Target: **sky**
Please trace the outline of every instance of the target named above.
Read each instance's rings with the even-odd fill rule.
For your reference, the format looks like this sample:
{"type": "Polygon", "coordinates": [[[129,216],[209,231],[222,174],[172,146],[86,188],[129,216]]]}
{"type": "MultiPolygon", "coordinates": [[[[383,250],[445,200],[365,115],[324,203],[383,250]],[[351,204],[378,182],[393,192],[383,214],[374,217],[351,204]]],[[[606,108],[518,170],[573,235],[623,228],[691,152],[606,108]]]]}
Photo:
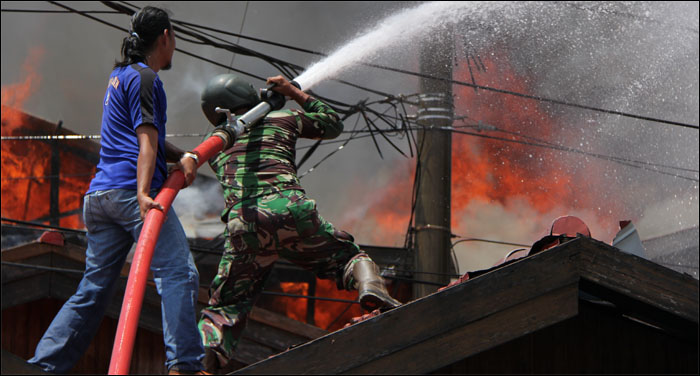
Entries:
{"type": "MultiPolygon", "coordinates": [[[[175,19],[329,54],[356,38],[368,34],[385,19],[399,15],[402,23],[419,32],[406,40],[389,32],[385,43],[378,37],[372,41],[385,44],[362,61],[419,72],[418,54],[422,43],[433,43],[440,28],[449,24],[457,34],[454,79],[470,82],[469,67],[481,84],[579,104],[698,126],[698,2],[638,3],[515,3],[455,5],[454,12],[409,15],[402,11],[422,5],[418,2],[199,2],[133,2],[137,6],[152,5],[167,8],[175,19]],[[466,50],[483,61],[485,72],[464,58],[466,50]]],[[[698,130],[533,101],[505,99],[455,85],[455,115],[498,125],[588,153],[548,153],[505,145],[495,152],[472,138],[454,135],[453,158],[469,163],[453,177],[453,191],[470,196],[466,201],[453,203],[453,232],[463,236],[530,244],[546,233],[553,219],[564,214],[580,216],[598,238],[610,243],[617,230],[615,220],[632,219],[644,240],[698,225],[698,130]],[[675,166],[670,175],[599,159],[594,154],[675,166]],[[499,167],[522,181],[506,192],[499,167]],[[488,161],[493,173],[477,175],[476,163],[488,161]],[[537,194],[551,188],[549,198],[537,194]]],[[[23,81],[27,61],[40,76],[34,92],[21,108],[26,112],[84,134],[99,134],[101,104],[108,78],[125,33],[76,14],[2,13],[2,86],[23,81]]],[[[381,157],[370,137],[351,141],[301,180],[325,218],[353,234],[359,243],[402,246],[408,217],[414,158],[406,158],[380,138],[381,157]],[[398,213],[398,230],[384,231],[376,210],[398,213]]],[[[159,72],[168,97],[168,133],[203,133],[210,129],[200,109],[199,95],[208,79],[227,70],[176,52],[172,70],[159,72]]],[[[417,77],[373,68],[355,66],[337,73],[338,78],[395,95],[419,93],[420,89],[417,77]]],[[[178,40],[178,48],[259,76],[277,75],[276,69],[264,61],[178,40]]],[[[487,267],[513,248],[464,242],[454,248],[462,272],[487,267]]],[[[223,35],[229,41],[307,67],[320,59],[310,54],[223,35]]],[[[182,190],[179,216],[191,216],[201,206],[216,212],[223,203],[215,191],[182,190]]],[[[328,79],[313,88],[321,95],[352,104],[381,97],[328,79]]],[[[3,9],[61,9],[46,2],[3,2],[3,9]]],[[[299,172],[317,163],[340,144],[321,146],[299,172]]],[[[168,140],[186,150],[200,143],[202,137],[179,137],[168,140]]],[[[61,2],[80,10],[108,10],[99,2],[61,2]]],[[[130,17],[116,14],[96,14],[99,18],[126,28],[130,17]]],[[[403,151],[409,155],[406,139],[395,139],[403,151]]],[[[346,129],[354,126],[357,117],[346,119],[346,129]]],[[[212,177],[211,170],[205,166],[199,172],[212,177]]],[[[300,141],[299,148],[310,145],[310,141],[300,141]]],[[[250,79],[259,88],[263,82],[250,79]]]]}

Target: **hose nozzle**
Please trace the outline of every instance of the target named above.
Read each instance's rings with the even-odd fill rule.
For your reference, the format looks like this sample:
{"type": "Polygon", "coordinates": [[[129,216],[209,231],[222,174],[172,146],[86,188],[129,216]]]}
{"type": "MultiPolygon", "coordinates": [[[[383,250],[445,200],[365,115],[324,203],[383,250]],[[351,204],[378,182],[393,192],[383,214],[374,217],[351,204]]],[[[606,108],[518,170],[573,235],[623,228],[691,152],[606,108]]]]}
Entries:
{"type": "MultiPolygon", "coordinates": [[[[227,124],[217,128],[217,135],[223,139],[226,145],[225,149],[229,148],[237,138],[261,119],[265,117],[269,112],[281,109],[284,105],[286,101],[285,96],[270,89],[276,85],[271,85],[260,90],[260,96],[262,101],[257,105],[241,116],[237,118],[227,109],[216,107],[215,111],[219,113],[224,113],[227,118],[227,124]]],[[[295,81],[289,81],[292,85],[300,89],[300,85],[295,81]]]]}
{"type": "MultiPolygon", "coordinates": [[[[286,101],[283,95],[271,90],[277,84],[272,84],[266,88],[260,89],[260,96],[262,101],[269,103],[273,111],[281,109],[284,105],[286,101]]],[[[293,80],[289,83],[301,90],[299,83],[293,80]]]]}

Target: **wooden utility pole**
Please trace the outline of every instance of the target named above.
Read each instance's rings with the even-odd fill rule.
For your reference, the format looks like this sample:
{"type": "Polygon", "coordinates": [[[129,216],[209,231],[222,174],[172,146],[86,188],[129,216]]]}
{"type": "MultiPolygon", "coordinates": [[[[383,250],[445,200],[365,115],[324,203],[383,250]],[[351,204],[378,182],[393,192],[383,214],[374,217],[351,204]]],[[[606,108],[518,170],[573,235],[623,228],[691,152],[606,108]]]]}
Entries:
{"type": "MultiPolygon", "coordinates": [[[[451,233],[450,225],[451,173],[451,132],[439,128],[452,126],[453,113],[452,84],[445,81],[423,78],[421,84],[420,107],[418,111],[417,121],[423,129],[418,132],[418,187],[415,214],[415,271],[446,274],[450,271],[451,233]]],[[[422,73],[452,79],[452,71],[454,44],[451,28],[442,33],[439,41],[427,41],[422,47],[420,61],[422,73]]],[[[417,273],[413,276],[419,280],[435,283],[436,285],[416,283],[412,286],[414,298],[419,298],[436,291],[439,286],[450,283],[449,277],[441,275],[417,273]]]]}

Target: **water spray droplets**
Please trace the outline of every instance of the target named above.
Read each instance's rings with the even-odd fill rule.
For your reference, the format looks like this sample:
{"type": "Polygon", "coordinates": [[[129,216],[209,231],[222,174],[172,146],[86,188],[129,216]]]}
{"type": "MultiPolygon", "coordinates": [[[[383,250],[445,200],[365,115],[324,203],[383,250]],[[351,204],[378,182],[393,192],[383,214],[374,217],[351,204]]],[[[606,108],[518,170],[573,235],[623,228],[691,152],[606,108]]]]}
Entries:
{"type": "MultiPolygon", "coordinates": [[[[385,54],[390,50],[394,51],[412,49],[419,43],[428,39],[431,43],[439,42],[439,30],[444,28],[448,25],[454,25],[468,17],[471,22],[486,18],[495,11],[514,6],[506,3],[452,2],[430,2],[408,9],[385,19],[371,29],[352,40],[322,60],[314,64],[295,80],[306,90],[329,78],[335,78],[340,74],[361,64],[371,61],[379,55],[385,54]]],[[[496,34],[501,31],[496,29],[496,34]]]]}

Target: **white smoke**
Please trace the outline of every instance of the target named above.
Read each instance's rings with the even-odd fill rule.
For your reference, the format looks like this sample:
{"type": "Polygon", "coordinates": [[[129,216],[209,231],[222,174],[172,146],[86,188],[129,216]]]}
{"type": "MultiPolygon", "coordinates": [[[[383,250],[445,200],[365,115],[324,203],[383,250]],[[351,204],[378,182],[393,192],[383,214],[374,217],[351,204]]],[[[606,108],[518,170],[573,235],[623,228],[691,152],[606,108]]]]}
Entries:
{"type": "Polygon", "coordinates": [[[220,219],[220,215],[225,206],[223,195],[223,190],[217,180],[199,174],[192,185],[184,189],[180,190],[172,205],[176,212],[188,237],[193,238],[212,238],[223,232],[224,226],[220,219]]]}
{"type": "MultiPolygon", "coordinates": [[[[603,228],[598,224],[596,210],[573,210],[563,206],[553,207],[545,213],[541,213],[533,208],[527,201],[521,198],[511,198],[504,203],[488,202],[477,199],[472,200],[461,212],[452,213],[459,225],[451,231],[465,238],[474,238],[521,244],[526,246],[507,245],[490,243],[481,241],[465,241],[455,245],[455,249],[461,273],[488,268],[494,265],[508,253],[513,250],[521,248],[529,248],[533,243],[549,233],[553,222],[558,217],[571,215],[580,218],[589,228],[593,237],[597,238],[602,234],[608,233],[610,229],[603,228]]],[[[454,243],[464,238],[454,238],[454,243]]]]}

